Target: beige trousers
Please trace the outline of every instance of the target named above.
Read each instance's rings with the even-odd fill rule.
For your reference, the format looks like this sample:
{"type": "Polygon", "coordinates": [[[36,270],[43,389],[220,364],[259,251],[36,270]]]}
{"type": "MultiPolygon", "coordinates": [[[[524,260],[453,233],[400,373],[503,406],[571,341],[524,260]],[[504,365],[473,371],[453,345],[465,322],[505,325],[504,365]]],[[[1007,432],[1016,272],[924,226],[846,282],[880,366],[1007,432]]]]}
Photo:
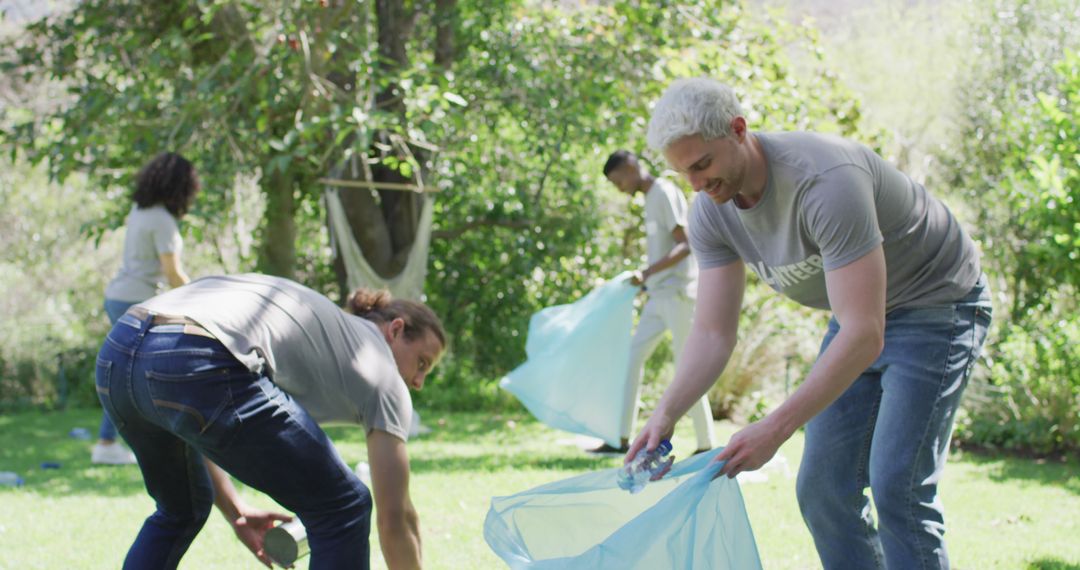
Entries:
{"type": "MultiPolygon", "coordinates": [[[[629,439],[633,436],[639,406],[644,364],[658,345],[666,329],[672,332],[672,347],[677,363],[689,334],[695,301],[681,291],[669,291],[650,295],[642,311],[632,341],[621,428],[622,437],[629,439]]],[[[713,420],[707,396],[703,396],[687,413],[693,419],[698,449],[712,449],[715,445],[713,420]]]]}

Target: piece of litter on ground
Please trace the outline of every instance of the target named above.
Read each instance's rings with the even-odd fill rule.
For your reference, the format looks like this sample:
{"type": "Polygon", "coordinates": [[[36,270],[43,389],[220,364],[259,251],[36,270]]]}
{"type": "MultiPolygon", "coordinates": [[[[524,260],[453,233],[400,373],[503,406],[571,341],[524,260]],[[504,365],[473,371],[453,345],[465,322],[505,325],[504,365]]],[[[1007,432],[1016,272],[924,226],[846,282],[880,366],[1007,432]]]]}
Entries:
{"type": "Polygon", "coordinates": [[[736,477],[740,484],[757,483],[763,483],[768,481],[771,475],[781,476],[786,479],[791,477],[791,472],[787,462],[786,458],[781,455],[777,455],[759,469],[754,471],[744,471],[738,474],[736,477]]]}
{"type": "Polygon", "coordinates": [[[579,435],[569,438],[563,438],[557,439],[555,443],[558,445],[573,446],[585,450],[592,449],[598,447],[604,443],[602,439],[583,435],[579,435]]]}
{"type": "Polygon", "coordinates": [[[759,483],[767,482],[769,478],[769,474],[759,471],[744,471],[739,473],[736,477],[740,484],[759,483]]]}
{"type": "Polygon", "coordinates": [[[10,486],[17,487],[22,486],[25,482],[23,478],[14,472],[4,471],[6,472],[0,472],[0,486],[10,486]]]}

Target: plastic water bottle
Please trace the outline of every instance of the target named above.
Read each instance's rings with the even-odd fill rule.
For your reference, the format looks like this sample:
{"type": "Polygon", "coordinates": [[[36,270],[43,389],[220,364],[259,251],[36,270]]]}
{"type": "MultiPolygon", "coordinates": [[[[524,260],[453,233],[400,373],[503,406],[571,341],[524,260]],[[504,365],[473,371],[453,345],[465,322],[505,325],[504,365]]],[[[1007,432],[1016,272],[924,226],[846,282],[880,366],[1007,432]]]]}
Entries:
{"type": "Polygon", "coordinates": [[[617,483],[620,488],[628,491],[632,494],[641,492],[652,477],[670,467],[675,458],[671,457],[666,460],[662,459],[671,452],[672,446],[669,440],[663,440],[652,452],[642,447],[631,462],[619,469],[617,477],[617,483]]]}
{"type": "Polygon", "coordinates": [[[24,480],[16,472],[5,471],[0,473],[0,486],[12,486],[16,487],[24,485],[24,480]]]}
{"type": "Polygon", "coordinates": [[[292,521],[283,523],[267,531],[264,537],[264,551],[270,557],[272,561],[283,567],[291,566],[300,558],[307,555],[310,551],[305,529],[297,518],[292,521]]]}

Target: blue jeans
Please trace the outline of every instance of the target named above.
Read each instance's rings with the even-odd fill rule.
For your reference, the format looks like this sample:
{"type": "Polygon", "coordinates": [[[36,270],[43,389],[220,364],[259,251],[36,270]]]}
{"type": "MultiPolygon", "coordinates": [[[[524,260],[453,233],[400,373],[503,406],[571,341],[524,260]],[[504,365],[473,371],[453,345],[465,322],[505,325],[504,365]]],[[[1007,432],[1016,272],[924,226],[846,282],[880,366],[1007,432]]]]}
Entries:
{"type": "MultiPolygon", "coordinates": [[[[118,320],[129,308],[138,302],[134,302],[122,301],[106,298],[104,302],[104,308],[111,325],[115,325],[118,320]]],[[[117,436],[117,431],[107,412],[103,411],[99,429],[99,440],[112,441],[116,440],[117,436]]]]}
{"type": "Polygon", "coordinates": [[[137,458],[149,494],[155,499],[156,510],[145,522],[125,560],[124,569],[174,568],[208,518],[213,502],[213,490],[203,460],[204,455],[245,484],[266,493],[285,508],[295,513],[306,527],[311,554],[310,568],[368,568],[370,522],[372,502],[368,489],[339,457],[327,436],[304,409],[264,375],[252,373],[213,338],[183,334],[181,325],[154,325],[127,315],[121,317],[106,339],[95,364],[99,398],[137,458]]]}
{"type": "MultiPolygon", "coordinates": [[[[970,292],[955,304],[894,310],[886,315],[884,348],[879,357],[837,400],[807,423],[805,446],[797,483],[799,505],[825,569],[907,569],[948,568],[943,511],[937,492],[947,456],[954,417],[971,370],[983,345],[991,319],[990,297],[984,275],[970,292]],[[865,489],[871,489],[879,521],[876,529],[865,489]]],[[[840,328],[834,317],[822,345],[823,352],[840,328]]]]}

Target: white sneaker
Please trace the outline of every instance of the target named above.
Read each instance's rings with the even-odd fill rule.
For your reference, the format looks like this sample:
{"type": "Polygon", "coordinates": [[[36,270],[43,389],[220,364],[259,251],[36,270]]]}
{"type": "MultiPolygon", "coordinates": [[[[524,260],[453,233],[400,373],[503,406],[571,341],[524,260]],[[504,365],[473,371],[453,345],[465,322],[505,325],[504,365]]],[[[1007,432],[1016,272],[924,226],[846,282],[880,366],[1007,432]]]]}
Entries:
{"type": "Polygon", "coordinates": [[[356,466],[355,470],[355,474],[367,485],[371,485],[370,476],[370,467],[368,463],[361,461],[356,466]]]}
{"type": "Polygon", "coordinates": [[[117,443],[109,444],[105,444],[97,443],[92,449],[91,461],[95,464],[123,465],[136,464],[137,461],[133,453],[124,446],[117,443]]]}

